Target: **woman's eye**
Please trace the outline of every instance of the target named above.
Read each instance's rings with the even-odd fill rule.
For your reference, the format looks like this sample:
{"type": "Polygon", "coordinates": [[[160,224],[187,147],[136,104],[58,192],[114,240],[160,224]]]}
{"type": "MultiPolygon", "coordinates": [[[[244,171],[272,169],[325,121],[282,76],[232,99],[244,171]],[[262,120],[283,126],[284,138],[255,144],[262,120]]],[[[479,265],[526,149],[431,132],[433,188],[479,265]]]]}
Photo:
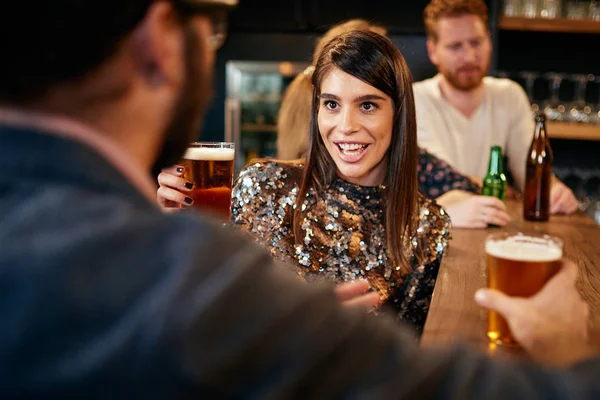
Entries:
{"type": "Polygon", "coordinates": [[[374,103],[368,102],[366,102],[362,104],[361,107],[365,112],[373,112],[377,107],[374,103]]]}
{"type": "Polygon", "coordinates": [[[334,101],[325,101],[324,104],[325,107],[330,110],[335,110],[338,106],[338,104],[334,101]]]}

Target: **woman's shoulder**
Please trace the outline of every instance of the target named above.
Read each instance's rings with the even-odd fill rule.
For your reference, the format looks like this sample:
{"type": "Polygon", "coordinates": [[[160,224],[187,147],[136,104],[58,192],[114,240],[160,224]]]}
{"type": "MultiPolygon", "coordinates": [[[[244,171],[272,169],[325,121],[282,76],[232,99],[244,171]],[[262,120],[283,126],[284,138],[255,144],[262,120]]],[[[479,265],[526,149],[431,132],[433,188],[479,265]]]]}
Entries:
{"type": "Polygon", "coordinates": [[[260,184],[267,188],[279,188],[283,186],[290,188],[299,185],[302,178],[302,173],[304,165],[302,160],[292,160],[256,159],[246,165],[241,171],[236,182],[236,186],[242,185],[246,187],[260,184]]]}
{"type": "Polygon", "coordinates": [[[250,232],[255,239],[269,247],[274,247],[274,242],[288,237],[283,234],[289,222],[289,216],[295,204],[296,195],[302,174],[302,163],[273,160],[255,160],[242,169],[233,187],[232,192],[231,222],[240,229],[250,232]]]}
{"type": "Polygon", "coordinates": [[[271,207],[275,204],[283,202],[293,204],[302,179],[303,164],[295,161],[283,161],[267,159],[259,159],[252,162],[242,169],[234,184],[232,192],[233,208],[240,207],[249,208],[258,213],[262,207],[271,207]]]}

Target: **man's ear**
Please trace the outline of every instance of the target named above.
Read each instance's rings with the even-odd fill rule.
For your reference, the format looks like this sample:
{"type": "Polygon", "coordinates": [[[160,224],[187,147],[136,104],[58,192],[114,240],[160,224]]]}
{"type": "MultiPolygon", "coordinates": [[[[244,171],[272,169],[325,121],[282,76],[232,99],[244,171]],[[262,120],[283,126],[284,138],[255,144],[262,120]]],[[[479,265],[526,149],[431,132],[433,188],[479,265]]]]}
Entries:
{"type": "Polygon", "coordinates": [[[134,32],[131,43],[135,67],[140,75],[149,86],[156,87],[165,84],[177,84],[183,81],[185,69],[184,62],[184,41],[183,32],[175,11],[169,2],[154,2],[149,8],[147,13],[134,32]]]}
{"type": "Polygon", "coordinates": [[[434,39],[429,37],[426,42],[426,44],[428,56],[433,65],[437,65],[436,48],[436,43],[434,39]]]}

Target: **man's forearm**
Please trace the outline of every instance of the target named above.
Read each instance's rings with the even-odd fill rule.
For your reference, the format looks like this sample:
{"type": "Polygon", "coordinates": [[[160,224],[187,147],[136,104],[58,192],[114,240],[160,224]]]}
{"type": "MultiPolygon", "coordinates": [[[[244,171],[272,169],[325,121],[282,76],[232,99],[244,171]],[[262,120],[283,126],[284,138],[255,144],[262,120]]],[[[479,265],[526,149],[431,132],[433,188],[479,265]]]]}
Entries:
{"type": "MultiPolygon", "coordinates": [[[[369,316],[360,310],[341,307],[331,288],[318,284],[302,284],[284,268],[273,267],[267,253],[252,245],[244,245],[235,238],[229,238],[215,259],[204,263],[202,268],[214,268],[214,273],[221,277],[220,281],[207,281],[185,286],[199,293],[215,288],[214,296],[192,296],[195,302],[185,301],[193,310],[187,313],[189,320],[179,326],[179,340],[184,339],[180,355],[190,377],[198,379],[196,384],[210,386],[213,392],[228,396],[280,398],[468,398],[497,399],[510,397],[543,398],[560,394],[576,396],[583,389],[593,391],[600,390],[588,370],[560,374],[531,365],[502,363],[463,349],[456,349],[452,352],[419,349],[411,336],[404,333],[403,328],[390,320],[369,316]],[[578,380],[578,387],[565,387],[562,382],[578,380]]],[[[600,368],[600,362],[592,363],[589,368],[600,368]]]]}

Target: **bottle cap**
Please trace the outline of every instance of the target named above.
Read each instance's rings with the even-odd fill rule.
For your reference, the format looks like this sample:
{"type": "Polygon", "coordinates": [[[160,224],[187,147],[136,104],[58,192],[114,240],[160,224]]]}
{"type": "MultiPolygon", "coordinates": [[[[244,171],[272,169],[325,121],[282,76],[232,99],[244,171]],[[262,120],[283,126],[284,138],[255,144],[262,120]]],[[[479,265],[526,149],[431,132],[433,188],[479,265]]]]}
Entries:
{"type": "Polygon", "coordinates": [[[536,122],[545,122],[546,120],[546,118],[545,113],[541,112],[540,112],[536,114],[535,119],[536,122]]]}

